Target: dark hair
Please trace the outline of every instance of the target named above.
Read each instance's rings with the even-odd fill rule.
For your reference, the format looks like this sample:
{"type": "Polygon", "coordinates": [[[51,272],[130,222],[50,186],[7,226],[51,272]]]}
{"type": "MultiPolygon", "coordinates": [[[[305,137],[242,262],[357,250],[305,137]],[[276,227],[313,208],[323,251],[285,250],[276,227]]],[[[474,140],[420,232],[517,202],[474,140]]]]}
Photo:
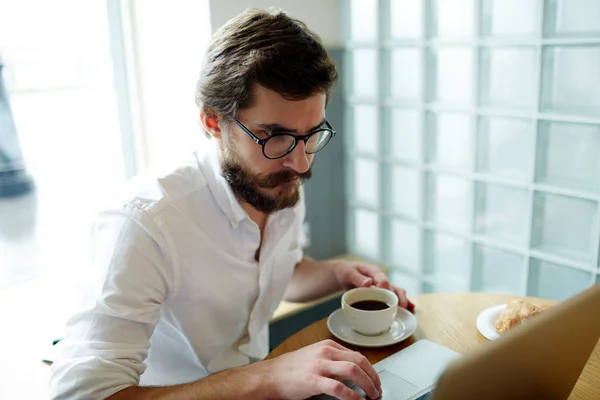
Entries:
{"type": "Polygon", "coordinates": [[[328,101],[333,87],[338,81],[337,69],[318,36],[303,23],[278,10],[263,10],[249,9],[229,21],[214,34],[210,41],[199,80],[197,84],[195,97],[196,103],[206,113],[212,113],[223,116],[236,116],[239,111],[251,106],[253,100],[251,96],[253,85],[258,84],[276,92],[285,98],[291,100],[302,100],[318,93],[326,93],[328,101]]]}

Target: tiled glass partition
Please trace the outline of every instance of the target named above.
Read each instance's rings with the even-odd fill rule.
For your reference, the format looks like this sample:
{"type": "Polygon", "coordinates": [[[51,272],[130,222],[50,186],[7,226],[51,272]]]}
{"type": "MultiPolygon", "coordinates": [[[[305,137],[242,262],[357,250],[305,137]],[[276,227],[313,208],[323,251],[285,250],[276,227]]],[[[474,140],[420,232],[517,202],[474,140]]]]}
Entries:
{"type": "Polygon", "coordinates": [[[363,257],[392,267],[392,278],[413,293],[437,291],[487,291],[548,297],[561,300],[599,281],[600,194],[600,0],[343,0],[347,57],[345,61],[345,95],[348,108],[344,134],[348,136],[349,249],[363,257]]]}

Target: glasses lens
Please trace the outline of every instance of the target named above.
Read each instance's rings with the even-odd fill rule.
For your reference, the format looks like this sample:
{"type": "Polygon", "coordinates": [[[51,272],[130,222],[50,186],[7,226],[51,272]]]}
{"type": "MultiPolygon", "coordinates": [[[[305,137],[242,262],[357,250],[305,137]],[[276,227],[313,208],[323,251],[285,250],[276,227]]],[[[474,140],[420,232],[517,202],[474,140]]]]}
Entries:
{"type": "Polygon", "coordinates": [[[314,133],[307,142],[306,147],[306,153],[313,154],[323,149],[327,145],[330,140],[332,136],[332,132],[328,130],[323,130],[314,133]]]}
{"type": "Polygon", "coordinates": [[[293,136],[283,134],[274,136],[268,139],[264,146],[264,154],[269,158],[278,158],[283,156],[288,153],[293,146],[294,146],[295,140],[293,136]]]}

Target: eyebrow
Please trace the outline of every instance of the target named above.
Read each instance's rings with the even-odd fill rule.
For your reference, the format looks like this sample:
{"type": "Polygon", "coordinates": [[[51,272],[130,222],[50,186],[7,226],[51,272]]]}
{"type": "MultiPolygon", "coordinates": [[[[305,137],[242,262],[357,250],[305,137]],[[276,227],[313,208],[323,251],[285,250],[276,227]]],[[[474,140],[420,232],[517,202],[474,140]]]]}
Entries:
{"type": "MultiPolygon", "coordinates": [[[[295,129],[288,128],[283,126],[279,124],[259,124],[258,126],[262,129],[266,131],[278,131],[288,133],[296,133],[299,132],[295,129]]],[[[319,124],[312,128],[308,130],[308,132],[312,132],[312,131],[316,130],[326,123],[326,118],[324,118],[319,124]]]]}

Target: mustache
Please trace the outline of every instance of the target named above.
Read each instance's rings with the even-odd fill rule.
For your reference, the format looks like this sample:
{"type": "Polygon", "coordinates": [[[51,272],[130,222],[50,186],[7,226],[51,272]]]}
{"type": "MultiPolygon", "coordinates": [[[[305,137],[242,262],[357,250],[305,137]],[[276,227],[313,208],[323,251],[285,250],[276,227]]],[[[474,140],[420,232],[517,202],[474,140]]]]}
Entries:
{"type": "Polygon", "coordinates": [[[303,173],[299,173],[293,170],[289,169],[270,174],[263,178],[257,178],[255,184],[263,188],[274,188],[281,185],[289,183],[297,179],[301,181],[304,181],[311,178],[312,172],[310,169],[303,173]]]}
{"type": "Polygon", "coordinates": [[[257,186],[263,188],[270,189],[291,182],[297,178],[301,181],[304,181],[308,179],[312,176],[312,172],[310,169],[303,173],[299,173],[291,169],[275,172],[263,177],[257,176],[251,176],[238,165],[226,165],[223,171],[223,175],[228,182],[233,187],[244,188],[257,186]]]}

